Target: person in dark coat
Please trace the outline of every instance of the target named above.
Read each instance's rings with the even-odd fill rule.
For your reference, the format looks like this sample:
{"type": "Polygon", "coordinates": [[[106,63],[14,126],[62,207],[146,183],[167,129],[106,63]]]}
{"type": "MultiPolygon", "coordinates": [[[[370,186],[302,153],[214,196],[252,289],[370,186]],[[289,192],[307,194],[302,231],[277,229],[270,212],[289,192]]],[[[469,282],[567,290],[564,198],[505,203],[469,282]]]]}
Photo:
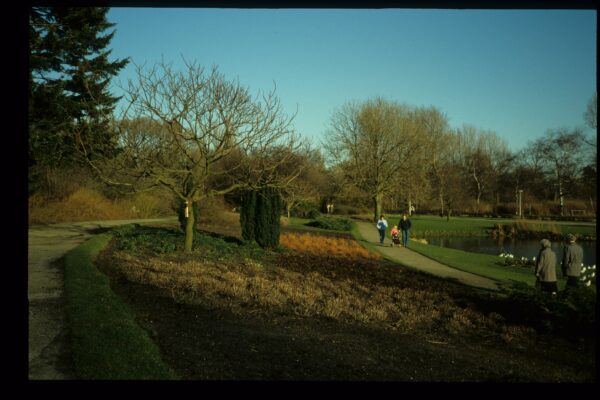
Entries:
{"type": "Polygon", "coordinates": [[[561,265],[563,276],[567,277],[566,290],[570,288],[577,288],[579,285],[580,276],[583,259],[583,249],[579,245],[575,243],[576,237],[572,234],[567,234],[565,240],[566,244],[563,250],[563,255],[561,265]]]}
{"type": "Polygon", "coordinates": [[[407,247],[408,242],[409,238],[409,231],[412,225],[410,218],[409,220],[406,214],[403,214],[402,218],[401,219],[398,224],[398,227],[400,227],[402,234],[402,246],[407,247]]]}
{"type": "Polygon", "coordinates": [[[550,241],[547,239],[542,239],[540,243],[541,247],[537,258],[535,268],[535,275],[537,279],[536,286],[539,284],[542,291],[552,293],[554,296],[558,291],[556,275],[556,255],[552,250],[550,241]]]}

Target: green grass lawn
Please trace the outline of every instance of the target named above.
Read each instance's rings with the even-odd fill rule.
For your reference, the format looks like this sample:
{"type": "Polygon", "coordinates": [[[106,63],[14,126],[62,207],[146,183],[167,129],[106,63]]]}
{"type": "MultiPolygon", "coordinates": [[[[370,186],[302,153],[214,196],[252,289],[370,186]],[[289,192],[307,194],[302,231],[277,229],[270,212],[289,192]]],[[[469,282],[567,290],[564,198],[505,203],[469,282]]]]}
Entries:
{"type": "Polygon", "coordinates": [[[137,324],[133,311],[112,292],[109,279],[96,268],[93,262],[97,255],[108,243],[112,238],[111,234],[99,234],[65,255],[65,290],[68,320],[73,337],[73,355],[76,373],[82,379],[136,380],[141,379],[176,379],[175,373],[162,361],[158,348],[149,337],[146,331],[137,324]]]}
{"type": "MultiPolygon", "coordinates": [[[[531,286],[535,286],[535,279],[532,268],[500,265],[503,260],[500,256],[469,252],[430,245],[426,245],[411,241],[410,249],[453,268],[506,283],[521,282],[531,286]]],[[[514,220],[459,217],[452,218],[448,221],[437,216],[416,216],[412,218],[413,224],[412,237],[420,237],[415,226],[422,225],[421,232],[432,232],[439,234],[471,235],[486,236],[493,223],[506,224],[514,222],[514,220]]],[[[591,224],[566,222],[559,224],[564,233],[570,232],[582,234],[595,231],[595,226],[588,226],[591,224]]],[[[387,218],[390,225],[395,225],[400,217],[392,215],[387,218]]],[[[563,288],[565,284],[565,279],[557,273],[559,288],[563,288]]],[[[362,243],[369,251],[377,251],[377,247],[373,245],[362,243]]],[[[355,238],[362,239],[357,229],[353,229],[352,233],[355,238]]]]}
{"type": "MultiPolygon", "coordinates": [[[[428,215],[415,215],[410,218],[412,223],[411,234],[414,237],[424,237],[434,235],[473,236],[487,236],[489,231],[495,224],[504,225],[517,223],[518,219],[485,218],[463,217],[451,217],[449,221],[444,217],[428,215]]],[[[576,234],[595,237],[596,231],[596,224],[587,222],[560,221],[547,221],[529,220],[525,219],[520,221],[525,221],[550,227],[553,225],[563,234],[571,233],[576,234]]],[[[388,215],[386,218],[390,226],[397,225],[402,215],[388,215]]]]}
{"type": "MultiPolygon", "coordinates": [[[[497,264],[503,260],[500,256],[476,253],[430,245],[423,244],[411,241],[410,245],[410,249],[437,261],[441,263],[460,270],[503,282],[522,282],[534,287],[535,279],[532,269],[525,267],[502,266],[497,264]]],[[[557,275],[558,281],[560,289],[564,284],[565,280],[557,275]]]]}

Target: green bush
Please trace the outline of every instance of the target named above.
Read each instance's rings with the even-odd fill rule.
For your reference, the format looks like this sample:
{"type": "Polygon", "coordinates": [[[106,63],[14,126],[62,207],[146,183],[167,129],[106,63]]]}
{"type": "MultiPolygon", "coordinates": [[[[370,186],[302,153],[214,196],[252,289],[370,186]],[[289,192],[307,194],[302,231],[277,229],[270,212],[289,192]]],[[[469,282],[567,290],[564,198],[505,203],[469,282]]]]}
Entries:
{"type": "Polygon", "coordinates": [[[314,209],[310,209],[307,214],[308,218],[312,219],[316,219],[320,217],[321,215],[321,214],[318,210],[313,208],[314,209]]]}
{"type": "Polygon", "coordinates": [[[342,218],[322,217],[309,222],[305,225],[322,229],[342,231],[350,231],[352,228],[352,221],[348,219],[342,218]]]}
{"type": "MultiPolygon", "coordinates": [[[[129,251],[152,251],[158,253],[171,253],[183,250],[185,234],[180,231],[172,229],[141,226],[137,224],[132,224],[114,229],[113,234],[117,248],[129,251]]],[[[207,234],[196,231],[193,238],[193,247],[195,252],[200,252],[202,257],[214,260],[237,259],[241,256],[251,258],[262,257],[268,254],[254,241],[244,242],[238,238],[226,237],[216,234],[207,234]]]]}
{"type": "Polygon", "coordinates": [[[250,241],[255,240],[262,248],[275,248],[279,245],[280,225],[280,220],[282,204],[281,196],[276,188],[266,187],[257,191],[253,190],[249,190],[244,192],[241,197],[242,204],[240,214],[240,220],[242,231],[242,236],[245,240],[250,241]]]}
{"type": "Polygon", "coordinates": [[[543,292],[524,283],[514,283],[508,290],[508,301],[510,305],[512,317],[531,325],[535,328],[544,331],[565,336],[569,338],[590,337],[595,336],[596,324],[596,293],[595,286],[589,287],[582,287],[553,295],[543,292]]]}
{"type": "Polygon", "coordinates": [[[159,253],[170,253],[176,251],[178,248],[183,247],[184,239],[183,233],[168,229],[160,228],[143,227],[137,224],[131,224],[114,229],[114,235],[117,241],[117,246],[119,249],[132,251],[149,250],[159,253]]]}
{"type": "Polygon", "coordinates": [[[256,197],[256,191],[251,191],[247,190],[242,192],[241,196],[240,219],[243,240],[252,241],[255,239],[255,219],[256,197]]]}

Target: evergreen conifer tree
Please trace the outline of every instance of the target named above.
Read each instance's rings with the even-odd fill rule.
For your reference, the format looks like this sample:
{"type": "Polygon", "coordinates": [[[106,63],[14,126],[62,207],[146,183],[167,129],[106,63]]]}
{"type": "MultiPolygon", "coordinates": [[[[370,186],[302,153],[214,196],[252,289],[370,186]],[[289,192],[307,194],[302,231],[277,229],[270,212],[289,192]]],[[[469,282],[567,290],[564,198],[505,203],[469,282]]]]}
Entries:
{"type": "Polygon", "coordinates": [[[242,195],[242,206],[240,216],[240,222],[242,226],[242,237],[246,240],[255,240],[262,248],[274,248],[279,245],[280,227],[280,216],[282,205],[282,200],[279,192],[276,188],[270,187],[266,187],[256,191],[251,190],[245,191],[242,195]]]}
{"type": "Polygon", "coordinates": [[[87,157],[110,154],[115,151],[116,145],[108,125],[108,119],[119,99],[108,92],[110,80],[128,63],[128,59],[112,61],[107,60],[111,50],[107,48],[115,32],[103,33],[115,25],[106,20],[107,8],[93,7],[34,7],[30,10],[29,21],[30,67],[29,76],[29,168],[37,166],[54,168],[70,165],[80,161],[77,148],[84,149],[87,157]]]}
{"type": "Polygon", "coordinates": [[[253,190],[246,190],[242,192],[241,197],[240,222],[242,230],[242,236],[244,240],[251,241],[255,239],[255,210],[257,193],[253,190]]]}

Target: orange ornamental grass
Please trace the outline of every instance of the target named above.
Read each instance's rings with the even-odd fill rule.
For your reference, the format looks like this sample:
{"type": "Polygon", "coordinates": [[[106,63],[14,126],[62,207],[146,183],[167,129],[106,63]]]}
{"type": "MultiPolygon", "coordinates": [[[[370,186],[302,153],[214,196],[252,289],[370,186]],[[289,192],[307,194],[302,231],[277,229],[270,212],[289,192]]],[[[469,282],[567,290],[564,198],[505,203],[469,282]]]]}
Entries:
{"type": "Polygon", "coordinates": [[[330,255],[351,258],[382,259],[379,255],[368,251],[360,245],[354,240],[328,236],[308,234],[302,234],[285,232],[280,235],[280,244],[287,248],[314,255],[330,255]]]}

